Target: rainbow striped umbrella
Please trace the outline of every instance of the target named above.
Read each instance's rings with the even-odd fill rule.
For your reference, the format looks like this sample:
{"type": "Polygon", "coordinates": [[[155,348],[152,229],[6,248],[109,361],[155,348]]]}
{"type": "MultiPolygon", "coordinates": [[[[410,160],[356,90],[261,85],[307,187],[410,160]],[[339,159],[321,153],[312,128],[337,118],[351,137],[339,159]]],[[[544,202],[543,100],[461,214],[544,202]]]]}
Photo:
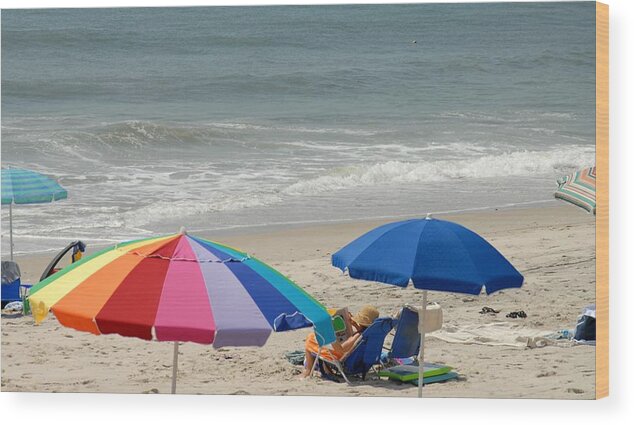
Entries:
{"type": "Polygon", "coordinates": [[[558,188],[554,195],[557,198],[564,200],[580,207],[596,215],[596,167],[588,167],[567,176],[563,177],[558,180],[558,188]]]}
{"type": "Polygon", "coordinates": [[[33,286],[28,299],[36,323],[42,322],[50,309],[62,325],[95,334],[117,334],[150,340],[174,341],[174,366],[171,392],[175,392],[178,342],[193,342],[221,347],[226,346],[263,346],[272,332],[314,326],[319,343],[324,345],[336,340],[330,316],[323,306],[293,282],[274,269],[253,257],[229,247],[183,233],[122,243],[88,256],[33,286]]]}

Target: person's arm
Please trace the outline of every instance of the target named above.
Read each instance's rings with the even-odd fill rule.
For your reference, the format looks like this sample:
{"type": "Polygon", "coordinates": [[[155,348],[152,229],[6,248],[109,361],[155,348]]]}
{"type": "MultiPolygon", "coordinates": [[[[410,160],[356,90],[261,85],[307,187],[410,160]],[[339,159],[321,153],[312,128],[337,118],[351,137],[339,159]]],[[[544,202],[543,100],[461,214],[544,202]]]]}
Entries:
{"type": "Polygon", "coordinates": [[[355,333],[355,334],[342,343],[340,344],[341,350],[344,354],[352,350],[357,342],[361,336],[361,333],[355,333]]]}
{"type": "Polygon", "coordinates": [[[348,322],[354,330],[358,332],[359,331],[359,327],[357,323],[354,321],[353,316],[348,310],[347,315],[347,320],[348,322]]]}

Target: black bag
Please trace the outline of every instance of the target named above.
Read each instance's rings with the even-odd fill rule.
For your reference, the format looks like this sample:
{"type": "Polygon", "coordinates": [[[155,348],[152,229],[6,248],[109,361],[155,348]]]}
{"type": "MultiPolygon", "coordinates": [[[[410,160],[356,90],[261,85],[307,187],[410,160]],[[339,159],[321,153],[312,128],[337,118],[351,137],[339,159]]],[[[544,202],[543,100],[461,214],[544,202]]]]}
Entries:
{"type": "Polygon", "coordinates": [[[1,270],[2,284],[10,284],[21,277],[21,272],[19,266],[16,262],[10,261],[1,261],[1,270]]]}
{"type": "Polygon", "coordinates": [[[596,341],[596,310],[594,304],[585,308],[582,314],[578,319],[575,331],[574,339],[580,341],[580,340],[591,341],[596,341]]]}

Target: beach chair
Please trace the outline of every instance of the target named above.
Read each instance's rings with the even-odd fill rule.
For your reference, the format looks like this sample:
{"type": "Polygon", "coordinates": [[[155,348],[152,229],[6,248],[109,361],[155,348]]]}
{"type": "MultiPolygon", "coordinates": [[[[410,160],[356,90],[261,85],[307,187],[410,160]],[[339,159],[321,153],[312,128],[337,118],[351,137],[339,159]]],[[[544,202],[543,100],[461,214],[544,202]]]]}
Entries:
{"type": "MultiPolygon", "coordinates": [[[[420,332],[418,328],[419,314],[417,309],[406,304],[402,309],[397,318],[395,325],[395,334],[391,346],[386,354],[383,358],[388,362],[395,359],[407,359],[417,356],[420,348],[420,332]]],[[[438,305],[427,308],[427,316],[428,322],[425,327],[427,332],[432,332],[441,328],[442,324],[442,311],[438,305]],[[434,312],[429,308],[434,308],[434,312]]]]}
{"type": "Polygon", "coordinates": [[[396,325],[396,329],[392,344],[388,354],[388,359],[403,359],[417,356],[420,348],[420,334],[418,328],[419,315],[417,311],[405,305],[401,311],[396,325]]]}
{"type": "MultiPolygon", "coordinates": [[[[418,355],[420,347],[420,334],[418,328],[419,315],[416,310],[407,306],[404,306],[396,323],[396,329],[392,344],[386,356],[382,358],[382,364],[385,368],[377,373],[380,376],[398,380],[404,382],[414,380],[418,378],[418,366],[416,362],[409,364],[403,364],[401,359],[411,359],[418,355]],[[396,366],[387,367],[391,364],[396,366]]],[[[448,374],[453,368],[449,366],[425,362],[423,375],[426,383],[428,378],[448,374]]]]}
{"type": "Polygon", "coordinates": [[[368,371],[375,365],[380,364],[380,358],[384,342],[387,335],[393,328],[394,322],[392,318],[385,317],[376,319],[362,334],[354,348],[349,352],[340,360],[332,360],[319,357],[317,361],[323,377],[330,377],[334,374],[332,368],[334,367],[347,383],[351,384],[347,376],[360,375],[364,381],[368,371]]]}
{"type": "Polygon", "coordinates": [[[60,262],[68,252],[71,252],[71,264],[81,259],[84,252],[85,252],[86,246],[81,240],[77,240],[70,243],[57,254],[48,265],[45,269],[40,278],[40,282],[41,281],[56,273],[61,270],[64,266],[58,266],[60,262]]]}
{"type": "Polygon", "coordinates": [[[4,308],[4,306],[10,302],[17,301],[22,301],[21,292],[21,273],[18,264],[12,261],[1,261],[1,276],[2,278],[0,287],[1,297],[1,307],[4,308]]]}

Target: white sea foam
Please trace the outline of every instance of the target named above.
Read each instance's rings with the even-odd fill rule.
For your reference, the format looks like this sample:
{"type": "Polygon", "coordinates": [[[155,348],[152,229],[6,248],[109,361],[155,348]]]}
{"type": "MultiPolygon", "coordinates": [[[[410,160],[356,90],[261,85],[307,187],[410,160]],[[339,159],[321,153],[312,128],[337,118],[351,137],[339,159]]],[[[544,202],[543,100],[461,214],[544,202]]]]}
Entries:
{"type": "Polygon", "coordinates": [[[210,213],[233,211],[276,205],[296,197],[304,197],[353,188],[376,188],[411,184],[454,181],[468,182],[476,179],[544,176],[553,178],[574,169],[594,163],[594,147],[575,146],[558,148],[547,151],[520,151],[477,156],[453,160],[425,160],[412,162],[398,161],[377,162],[372,164],[342,167],[321,171],[321,175],[309,175],[289,185],[285,182],[290,179],[276,179],[276,183],[260,184],[266,176],[256,173],[240,173],[233,176],[235,190],[228,190],[231,179],[217,185],[215,190],[210,188],[203,197],[183,194],[181,199],[163,200],[157,199],[147,205],[129,210],[118,215],[118,220],[108,220],[109,224],[135,228],[170,218],[198,216],[210,213]]]}
{"type": "Polygon", "coordinates": [[[210,127],[235,130],[256,130],[277,132],[304,133],[327,134],[341,134],[353,136],[372,136],[381,133],[389,133],[391,130],[375,130],[341,127],[343,128],[317,127],[296,126],[286,125],[267,125],[248,123],[220,122],[214,122],[205,124],[210,127]]]}
{"type": "Polygon", "coordinates": [[[567,172],[572,169],[594,164],[594,147],[577,147],[557,148],[549,151],[519,151],[494,155],[486,155],[473,158],[453,160],[429,160],[413,162],[390,161],[364,166],[352,166],[338,169],[322,176],[298,182],[284,189],[282,193],[290,195],[306,195],[361,186],[387,185],[397,183],[418,183],[485,178],[520,176],[531,176],[567,172]]]}
{"type": "Polygon", "coordinates": [[[158,201],[137,209],[131,210],[121,215],[122,224],[127,227],[140,227],[149,223],[161,221],[170,218],[182,218],[215,212],[232,211],[248,208],[265,206],[281,202],[282,200],[279,194],[272,193],[264,194],[249,194],[237,192],[237,193],[211,197],[213,199],[203,200],[182,200],[170,202],[166,201],[158,201]]]}

